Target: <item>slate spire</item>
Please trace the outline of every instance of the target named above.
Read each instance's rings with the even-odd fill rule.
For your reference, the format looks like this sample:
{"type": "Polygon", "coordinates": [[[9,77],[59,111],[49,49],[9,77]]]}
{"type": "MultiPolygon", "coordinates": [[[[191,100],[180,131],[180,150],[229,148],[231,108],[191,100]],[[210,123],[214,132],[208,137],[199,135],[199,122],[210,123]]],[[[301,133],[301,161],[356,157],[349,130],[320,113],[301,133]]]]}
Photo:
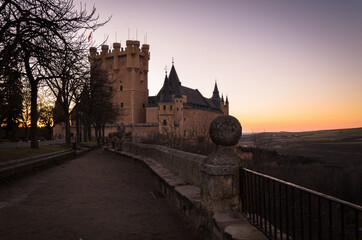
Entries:
{"type": "Polygon", "coordinates": [[[173,94],[175,94],[175,97],[182,97],[181,86],[181,82],[180,82],[176,71],[174,66],[174,62],[172,62],[172,67],[169,76],[170,85],[172,93],[173,94]]]}
{"type": "Polygon", "coordinates": [[[167,73],[166,73],[163,87],[161,91],[160,99],[159,102],[173,102],[171,89],[170,86],[169,80],[167,76],[167,73]]]}
{"type": "Polygon", "coordinates": [[[220,98],[218,89],[216,80],[215,79],[215,84],[213,94],[211,99],[215,104],[218,107],[220,107],[220,103],[221,99],[220,98]]]}
{"type": "Polygon", "coordinates": [[[215,99],[219,99],[220,100],[219,92],[218,89],[216,80],[215,79],[215,84],[212,98],[215,99]]]}

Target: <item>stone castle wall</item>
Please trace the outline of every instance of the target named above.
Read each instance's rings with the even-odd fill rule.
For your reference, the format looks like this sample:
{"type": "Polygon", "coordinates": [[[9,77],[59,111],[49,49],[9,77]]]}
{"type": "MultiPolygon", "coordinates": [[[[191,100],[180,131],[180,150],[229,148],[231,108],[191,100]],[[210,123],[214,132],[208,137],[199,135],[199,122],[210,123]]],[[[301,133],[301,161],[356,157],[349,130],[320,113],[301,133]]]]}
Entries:
{"type": "Polygon", "coordinates": [[[144,43],[140,49],[140,42],[128,40],[125,49],[121,48],[121,43],[113,43],[113,50],[109,50],[109,45],[103,45],[101,52],[97,52],[97,48],[90,48],[90,54],[89,59],[92,67],[96,64],[101,66],[106,71],[115,91],[115,94],[113,98],[113,103],[121,109],[123,116],[116,121],[117,124],[123,122],[124,124],[141,123],[146,123],[146,107],[148,103],[148,63],[150,58],[149,45],[145,44],[144,43]]]}

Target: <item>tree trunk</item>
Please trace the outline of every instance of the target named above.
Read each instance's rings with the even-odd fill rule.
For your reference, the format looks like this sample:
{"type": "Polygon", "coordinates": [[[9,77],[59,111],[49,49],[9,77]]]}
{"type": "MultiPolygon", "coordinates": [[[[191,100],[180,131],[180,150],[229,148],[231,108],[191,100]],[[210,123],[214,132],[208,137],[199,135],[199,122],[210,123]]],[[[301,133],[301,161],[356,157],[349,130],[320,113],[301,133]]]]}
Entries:
{"type": "Polygon", "coordinates": [[[80,125],[79,116],[77,112],[76,114],[76,142],[79,142],[77,143],[81,142],[80,125]]]}
{"type": "Polygon", "coordinates": [[[47,127],[48,131],[48,139],[51,140],[52,140],[52,128],[49,124],[47,127]]]}
{"type": "Polygon", "coordinates": [[[64,109],[65,125],[65,134],[66,144],[70,146],[71,144],[71,131],[69,111],[68,109],[64,108],[63,111],[64,109]]]}
{"type": "Polygon", "coordinates": [[[101,125],[99,125],[98,128],[98,141],[96,142],[100,143],[101,141],[101,125]]]}
{"type": "Polygon", "coordinates": [[[104,144],[105,140],[105,124],[102,124],[102,141],[104,144]]]}
{"type": "Polygon", "coordinates": [[[92,133],[91,129],[92,131],[91,125],[89,122],[87,127],[88,129],[87,128],[88,132],[88,140],[91,141],[92,139],[92,133]]]}
{"type": "Polygon", "coordinates": [[[26,125],[24,126],[25,130],[25,138],[27,142],[28,140],[28,126],[26,125]]]}
{"type": "Polygon", "coordinates": [[[37,148],[39,147],[37,139],[37,123],[38,119],[37,104],[38,83],[38,81],[34,78],[30,64],[30,53],[26,52],[24,57],[24,61],[26,73],[28,79],[30,84],[31,92],[31,132],[30,130],[31,138],[31,148],[37,148]]]}
{"type": "Polygon", "coordinates": [[[66,137],[65,135],[66,140],[66,144],[70,146],[71,144],[71,135],[70,126],[69,117],[68,120],[65,121],[65,131],[66,135],[65,133],[66,137]]]}
{"type": "Polygon", "coordinates": [[[98,134],[99,134],[98,128],[99,129],[97,125],[94,126],[95,130],[95,136],[97,141],[99,138],[98,134]]]}
{"type": "Polygon", "coordinates": [[[39,147],[37,137],[37,123],[38,119],[37,104],[37,100],[38,86],[37,81],[33,80],[34,81],[30,81],[31,87],[31,148],[37,148],[39,147]]]}
{"type": "Polygon", "coordinates": [[[86,122],[84,122],[83,125],[83,141],[86,142],[88,141],[88,126],[86,122]]]}

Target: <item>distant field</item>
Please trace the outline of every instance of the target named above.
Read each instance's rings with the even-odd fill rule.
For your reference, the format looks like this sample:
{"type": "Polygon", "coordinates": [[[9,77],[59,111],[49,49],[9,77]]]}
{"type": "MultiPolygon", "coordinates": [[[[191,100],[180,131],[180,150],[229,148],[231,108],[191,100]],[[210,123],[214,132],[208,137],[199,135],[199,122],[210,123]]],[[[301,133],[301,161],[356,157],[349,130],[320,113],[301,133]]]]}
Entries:
{"type": "MultiPolygon", "coordinates": [[[[264,147],[276,151],[281,154],[306,156],[316,160],[336,164],[344,163],[347,160],[362,163],[362,128],[356,128],[354,129],[322,130],[323,131],[292,132],[265,133],[263,137],[264,147]]],[[[249,147],[253,146],[252,135],[246,135],[241,137],[240,144],[243,146],[249,147]]]]}

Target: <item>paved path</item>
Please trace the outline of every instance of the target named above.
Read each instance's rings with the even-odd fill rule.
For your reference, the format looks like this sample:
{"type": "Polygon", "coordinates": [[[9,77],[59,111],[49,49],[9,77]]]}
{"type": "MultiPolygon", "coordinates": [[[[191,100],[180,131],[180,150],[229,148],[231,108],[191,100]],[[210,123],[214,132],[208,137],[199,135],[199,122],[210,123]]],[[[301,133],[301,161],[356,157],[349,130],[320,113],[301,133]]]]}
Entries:
{"type": "Polygon", "coordinates": [[[165,198],[155,199],[150,192],[158,189],[150,175],[143,167],[129,159],[99,149],[74,160],[67,162],[62,165],[28,176],[9,185],[0,186],[0,239],[80,239],[84,240],[93,239],[140,239],[144,240],[151,239],[210,239],[210,235],[200,230],[195,229],[193,225],[173,206],[165,198]]]}

